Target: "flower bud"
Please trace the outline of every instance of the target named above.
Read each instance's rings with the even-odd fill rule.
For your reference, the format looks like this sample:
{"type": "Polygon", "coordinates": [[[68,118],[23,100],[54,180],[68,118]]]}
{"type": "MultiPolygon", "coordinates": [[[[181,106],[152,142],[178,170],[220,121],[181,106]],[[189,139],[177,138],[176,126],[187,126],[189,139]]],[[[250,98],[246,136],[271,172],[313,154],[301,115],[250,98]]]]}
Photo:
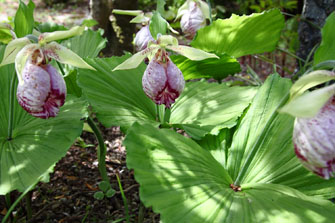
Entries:
{"type": "Polygon", "coordinates": [[[157,105],[164,104],[169,108],[175,102],[176,97],[177,99],[184,88],[185,82],[182,73],[176,65],[170,60],[168,56],[166,56],[165,61],[161,61],[157,59],[157,57],[151,60],[147,67],[145,71],[142,79],[142,83],[143,89],[147,96],[154,101],[157,105]]]}
{"type": "Polygon", "coordinates": [[[41,118],[46,119],[50,117],[55,117],[58,113],[60,107],[64,104],[66,95],[66,86],[63,77],[59,74],[57,70],[49,64],[37,66],[35,63],[27,62],[22,72],[22,83],[19,83],[17,90],[17,97],[18,101],[22,108],[32,115],[41,118]]]}
{"type": "Polygon", "coordinates": [[[334,101],[330,100],[319,112],[315,117],[311,118],[296,118],[293,136],[293,140],[295,148],[295,152],[297,156],[305,167],[323,178],[328,179],[335,176],[335,106],[334,101]]]}
{"type": "Polygon", "coordinates": [[[203,13],[201,9],[197,3],[193,1],[191,1],[188,6],[188,10],[185,12],[181,18],[180,25],[182,30],[186,37],[192,39],[195,35],[198,29],[203,28],[206,24],[206,18],[203,13]]]}
{"type": "Polygon", "coordinates": [[[137,33],[134,40],[134,43],[137,51],[141,51],[147,48],[149,41],[154,41],[154,39],[151,34],[149,29],[149,25],[145,25],[147,26],[142,27],[137,33]]]}

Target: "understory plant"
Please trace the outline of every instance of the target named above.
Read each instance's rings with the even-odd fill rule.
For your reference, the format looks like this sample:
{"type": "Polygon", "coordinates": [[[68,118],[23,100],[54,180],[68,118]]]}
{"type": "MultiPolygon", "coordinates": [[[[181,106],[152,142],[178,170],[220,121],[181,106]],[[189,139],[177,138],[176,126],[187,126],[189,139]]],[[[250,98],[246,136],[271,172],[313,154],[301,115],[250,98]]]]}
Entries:
{"type": "MultiPolygon", "coordinates": [[[[241,71],[238,58],[247,55],[269,52],[276,48],[285,20],[278,8],[246,16],[233,15],[227,19],[218,19],[205,26],[206,18],[213,17],[201,9],[205,23],[201,23],[188,46],[179,43],[175,32],[170,33],[169,24],[163,17],[164,1],[158,0],[157,10],[148,17],[143,13],[126,12],[137,16],[140,21],[145,21],[145,36],[135,39],[139,52],[118,57],[97,58],[99,52],[106,44],[100,33],[89,30],[84,31],[84,25],[65,31],[47,30],[45,24],[34,24],[32,2],[18,10],[13,30],[8,25],[0,27],[16,34],[14,41],[0,47],[2,65],[0,69],[0,163],[0,194],[5,195],[14,190],[25,192],[31,190],[38,181],[46,181],[54,165],[81,133],[85,119],[94,126],[88,114],[87,105],[91,107],[99,122],[106,127],[119,126],[126,136],[124,142],[127,152],[127,167],[134,170],[135,179],[140,185],[140,198],[144,205],[159,213],[162,222],[325,222],[332,222],[335,216],[335,205],[327,199],[335,198],[334,159],[334,86],[330,81],[334,79],[335,25],[335,13],[330,15],[322,31],[322,42],[315,55],[313,65],[296,83],[275,73],[269,75],[261,86],[249,86],[236,81],[221,81],[241,71]],[[50,98],[53,112],[38,118],[48,102],[44,97],[45,92],[50,98]],[[65,91],[68,95],[59,101],[58,97],[65,91]],[[36,106],[36,112],[31,110],[31,106],[36,106]],[[30,19],[21,20],[20,15],[30,19]],[[58,78],[54,84],[53,74],[58,78]],[[52,59],[67,64],[62,65],[52,59]],[[20,80],[25,88],[20,88],[20,80]],[[30,100],[34,96],[39,100],[30,100]]],[[[104,164],[105,154],[103,140],[100,134],[99,167],[103,181],[100,194],[95,195],[100,199],[113,195],[104,164]]],[[[183,10],[201,5],[209,10],[202,0],[189,0],[183,10]]]]}

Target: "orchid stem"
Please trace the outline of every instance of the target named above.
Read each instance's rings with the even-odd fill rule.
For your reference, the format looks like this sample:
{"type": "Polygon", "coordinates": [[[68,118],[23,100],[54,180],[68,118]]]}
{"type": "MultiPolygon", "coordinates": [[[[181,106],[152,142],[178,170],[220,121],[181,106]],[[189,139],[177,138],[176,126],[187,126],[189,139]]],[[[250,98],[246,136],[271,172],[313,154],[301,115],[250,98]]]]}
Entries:
{"type": "Polygon", "coordinates": [[[210,0],[207,0],[207,2],[209,9],[209,15],[210,25],[212,23],[213,19],[212,20],[212,15],[211,10],[212,12],[211,4],[210,0]]]}
{"type": "Polygon", "coordinates": [[[60,69],[61,72],[64,78],[65,75],[65,72],[61,64],[57,61],[56,62],[57,64],[60,69]]]}
{"type": "MultiPolygon", "coordinates": [[[[91,117],[88,117],[87,120],[88,125],[90,126],[94,133],[98,141],[98,162],[99,162],[98,166],[99,170],[102,180],[108,182],[106,183],[110,183],[109,177],[108,177],[106,169],[106,164],[105,160],[107,151],[106,150],[106,146],[105,146],[103,138],[100,131],[96,125],[91,117]]],[[[57,61],[56,61],[58,65],[63,76],[65,76],[65,73],[63,68],[61,64],[57,61]]]]}
{"type": "Polygon", "coordinates": [[[10,207],[7,212],[3,219],[2,219],[1,223],[3,223],[7,222],[7,220],[11,215],[12,212],[18,203],[24,198],[26,194],[36,186],[37,182],[31,185],[27,188],[26,189],[15,201],[10,207]]]}
{"type": "Polygon", "coordinates": [[[87,120],[88,125],[90,126],[94,133],[98,141],[99,146],[98,147],[98,160],[99,164],[98,165],[99,170],[102,180],[108,182],[106,183],[110,183],[109,177],[108,177],[106,169],[106,160],[105,162],[106,154],[106,146],[103,140],[103,138],[100,131],[96,125],[91,117],[88,117],[87,120]]]}
{"type": "Polygon", "coordinates": [[[8,123],[8,136],[7,140],[9,141],[12,140],[13,127],[14,111],[14,106],[15,90],[15,86],[17,78],[17,76],[15,72],[14,75],[12,77],[10,85],[9,105],[8,123]]]}
{"type": "Polygon", "coordinates": [[[30,191],[25,195],[26,203],[26,208],[27,216],[27,220],[30,220],[32,217],[32,208],[31,203],[32,195],[32,191],[30,191]]]}

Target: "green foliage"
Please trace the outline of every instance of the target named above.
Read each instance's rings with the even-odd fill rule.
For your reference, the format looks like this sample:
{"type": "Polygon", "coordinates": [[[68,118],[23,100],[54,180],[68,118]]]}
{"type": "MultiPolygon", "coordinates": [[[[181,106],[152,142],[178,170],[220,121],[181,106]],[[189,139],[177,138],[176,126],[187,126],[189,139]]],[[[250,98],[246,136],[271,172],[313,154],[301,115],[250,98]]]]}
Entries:
{"type": "MultiPolygon", "coordinates": [[[[101,50],[105,48],[107,40],[101,36],[100,32],[90,30],[86,30],[82,35],[71,38],[62,42],[62,45],[70,49],[78,55],[83,58],[92,58],[97,57],[101,50]]],[[[65,65],[65,69],[67,74],[64,79],[65,79],[68,93],[75,95],[79,98],[82,94],[82,90],[77,84],[77,70],[65,65]]]]}
{"type": "Polygon", "coordinates": [[[104,193],[102,191],[98,191],[94,193],[94,198],[98,200],[102,200],[104,197],[104,193]]]}
{"type": "Polygon", "coordinates": [[[258,88],[250,87],[229,87],[222,84],[202,82],[191,82],[186,84],[186,86],[183,92],[171,109],[171,111],[169,123],[177,127],[184,129],[188,134],[197,139],[199,139],[210,133],[215,135],[218,134],[220,129],[225,128],[231,128],[237,124],[237,120],[242,114],[244,109],[247,108],[250,102],[254,96],[258,88]]]}
{"type": "Polygon", "coordinates": [[[301,166],[294,154],[292,143],[292,136],[293,120],[290,116],[277,114],[276,110],[284,97],[282,92],[288,92],[291,85],[289,80],[282,79],[277,75],[272,75],[259,90],[254,98],[250,107],[242,118],[235,131],[226,129],[216,137],[208,136],[197,144],[192,140],[168,129],[158,129],[150,125],[143,125],[135,124],[129,130],[124,143],[127,149],[127,167],[134,169],[135,179],[141,184],[140,191],[141,199],[146,206],[153,206],[154,211],[160,213],[163,222],[300,222],[327,222],[335,217],[335,205],[328,201],[307,196],[295,189],[306,190],[302,188],[308,186],[311,193],[311,187],[322,196],[327,197],[332,194],[335,187],[334,181],[325,181],[311,174],[301,166]],[[240,185],[232,185],[240,173],[240,185]]]}
{"type": "Polygon", "coordinates": [[[98,31],[93,31],[89,29],[89,30],[84,31],[82,35],[76,36],[67,40],[63,41],[62,40],[62,45],[66,47],[74,52],[78,55],[83,58],[93,58],[97,57],[101,50],[105,48],[107,41],[106,39],[102,37],[101,33],[98,31]]]}
{"type": "Polygon", "coordinates": [[[154,12],[149,26],[150,32],[153,38],[156,39],[158,34],[165,35],[167,31],[167,23],[165,19],[163,18],[162,17],[159,12],[154,12]]]}
{"type": "Polygon", "coordinates": [[[334,12],[329,15],[323,28],[322,29],[322,39],[321,43],[319,47],[316,51],[314,57],[314,65],[316,65],[322,62],[329,60],[335,60],[335,41],[334,43],[335,35],[335,12],[334,12]]]}
{"type": "Polygon", "coordinates": [[[277,43],[280,37],[280,33],[284,26],[284,18],[280,11],[276,9],[268,11],[261,13],[255,13],[249,16],[242,16],[232,15],[231,18],[223,20],[219,19],[214,22],[210,25],[199,30],[195,39],[191,43],[192,46],[209,52],[213,52],[219,55],[225,53],[237,58],[245,55],[268,52],[274,50],[277,43]]]}
{"type": "Polygon", "coordinates": [[[38,31],[42,33],[46,32],[50,32],[59,31],[68,30],[67,28],[62,25],[61,25],[54,23],[48,22],[44,22],[46,23],[39,23],[35,26],[38,31]]]}
{"type": "Polygon", "coordinates": [[[110,71],[129,57],[129,55],[121,57],[116,57],[100,59],[98,58],[85,60],[90,64],[98,71],[95,71],[80,69],[78,73],[78,84],[82,89],[85,96],[92,106],[93,110],[95,111],[100,122],[107,127],[114,125],[120,126],[124,129],[126,129],[132,125],[134,121],[155,123],[156,114],[155,104],[144,94],[141,85],[141,80],[146,66],[142,63],[137,69],[127,70],[120,70],[112,72],[110,71]]]}
{"type": "Polygon", "coordinates": [[[166,4],[165,0],[157,0],[157,12],[158,12],[162,15],[164,15],[165,10],[164,9],[165,4],[166,4]]]}
{"type": "Polygon", "coordinates": [[[14,21],[14,30],[18,38],[26,36],[27,34],[31,34],[33,30],[34,24],[33,11],[34,13],[35,4],[30,0],[29,1],[28,5],[24,5],[26,4],[20,0],[19,8],[18,9],[15,16],[14,21]]]}
{"type": "Polygon", "coordinates": [[[12,40],[12,36],[9,30],[1,29],[0,30],[0,44],[3,43],[3,44],[7,44],[12,40]]]}
{"type": "Polygon", "coordinates": [[[212,58],[207,59],[199,61],[194,61],[180,55],[175,55],[169,56],[172,60],[178,67],[182,72],[185,79],[186,80],[202,78],[213,78],[219,80],[223,79],[230,75],[240,72],[241,70],[239,62],[235,59],[228,55],[224,54],[220,56],[220,59],[212,58]]]}
{"type": "MultiPolygon", "coordinates": [[[[114,57],[107,59],[102,59],[86,60],[98,71],[84,70],[79,70],[79,85],[83,90],[84,94],[90,103],[98,118],[105,126],[120,125],[123,129],[127,129],[136,121],[140,123],[150,123],[155,126],[161,124],[155,120],[157,115],[155,104],[144,94],[141,83],[142,76],[146,65],[142,64],[136,69],[128,70],[119,70],[111,72],[116,65],[124,61],[128,56],[123,57],[114,57]]],[[[174,125],[183,129],[196,138],[200,138],[211,131],[216,132],[220,128],[234,126],[238,117],[242,114],[243,110],[247,107],[255,93],[257,89],[250,87],[236,87],[230,88],[226,85],[214,83],[199,82],[197,83],[187,83],[186,88],[171,109],[171,115],[170,120],[167,120],[168,124],[174,125]]]]}

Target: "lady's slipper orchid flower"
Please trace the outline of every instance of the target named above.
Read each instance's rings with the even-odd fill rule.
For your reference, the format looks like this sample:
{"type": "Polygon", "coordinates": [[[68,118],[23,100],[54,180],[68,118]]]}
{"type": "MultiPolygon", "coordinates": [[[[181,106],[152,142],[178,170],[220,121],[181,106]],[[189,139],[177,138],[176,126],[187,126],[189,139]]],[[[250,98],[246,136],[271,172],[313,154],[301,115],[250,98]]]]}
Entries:
{"type": "Polygon", "coordinates": [[[143,89],[147,96],[157,104],[164,104],[169,108],[182,91],[184,87],[184,79],[181,72],[168,56],[166,50],[170,50],[178,53],[192,60],[203,60],[209,58],[219,58],[214,54],[208,53],[191,47],[178,45],[177,39],[171,36],[163,35],[158,37],[157,42],[149,42],[148,47],[145,49],[137,53],[116,67],[113,71],[118,70],[123,70],[136,68],[147,56],[150,60],[149,64],[146,69],[142,79],[142,83],[143,89]]]}
{"type": "MultiPolygon", "coordinates": [[[[145,49],[150,41],[154,41],[154,39],[150,31],[150,21],[151,19],[157,12],[154,14],[150,12],[144,13],[143,11],[139,10],[126,10],[114,9],[111,13],[123,15],[136,16],[129,22],[131,23],[135,23],[142,24],[143,26],[136,34],[134,39],[134,43],[136,50],[137,51],[141,51],[145,49]]],[[[170,26],[170,25],[164,18],[159,15],[160,19],[166,23],[167,27],[171,32],[175,34],[180,34],[175,30],[170,26]]]]}
{"type": "Polygon", "coordinates": [[[143,89],[147,96],[154,101],[157,105],[165,104],[168,109],[174,103],[176,98],[178,98],[180,94],[184,88],[185,83],[184,78],[182,73],[174,63],[170,59],[165,51],[159,50],[154,57],[150,62],[147,67],[145,71],[142,79],[142,83],[143,89]]]}
{"type": "Polygon", "coordinates": [[[58,113],[59,109],[64,103],[66,95],[66,87],[63,76],[53,67],[48,63],[52,58],[62,63],[82,68],[90,69],[94,69],[72,51],[57,43],[52,41],[71,37],[82,33],[85,27],[75,27],[67,31],[58,31],[51,33],[44,33],[37,37],[30,35],[26,37],[15,39],[8,44],[5,50],[4,58],[0,66],[16,62],[15,64],[16,73],[19,81],[17,91],[17,98],[19,103],[27,112],[36,117],[43,118],[55,117],[58,113]],[[38,43],[31,43],[31,39],[38,41],[38,43]]]}
{"type": "Polygon", "coordinates": [[[328,81],[335,79],[335,73],[327,71],[315,71],[300,78],[292,87],[290,92],[291,94],[290,101],[279,111],[295,116],[296,118],[294,126],[293,141],[296,155],[306,168],[323,178],[328,179],[335,176],[335,104],[334,100],[335,90],[335,84],[309,92],[305,92],[306,90],[328,81]]]}
{"type": "Polygon", "coordinates": [[[149,25],[147,25],[143,27],[136,33],[134,40],[134,43],[137,51],[141,51],[145,49],[150,41],[154,41],[154,39],[151,34],[149,29],[149,25]]]}
{"type": "Polygon", "coordinates": [[[293,140],[295,148],[295,153],[305,167],[316,174],[326,179],[328,179],[335,176],[335,104],[333,99],[330,99],[325,106],[323,106],[317,115],[311,118],[296,118],[294,127],[293,140]]]}
{"type": "Polygon", "coordinates": [[[180,25],[183,32],[187,38],[192,39],[193,39],[197,31],[198,30],[206,25],[206,19],[210,17],[209,14],[209,9],[208,4],[200,0],[187,0],[183,6],[178,10],[177,18],[181,17],[180,25]]]}

